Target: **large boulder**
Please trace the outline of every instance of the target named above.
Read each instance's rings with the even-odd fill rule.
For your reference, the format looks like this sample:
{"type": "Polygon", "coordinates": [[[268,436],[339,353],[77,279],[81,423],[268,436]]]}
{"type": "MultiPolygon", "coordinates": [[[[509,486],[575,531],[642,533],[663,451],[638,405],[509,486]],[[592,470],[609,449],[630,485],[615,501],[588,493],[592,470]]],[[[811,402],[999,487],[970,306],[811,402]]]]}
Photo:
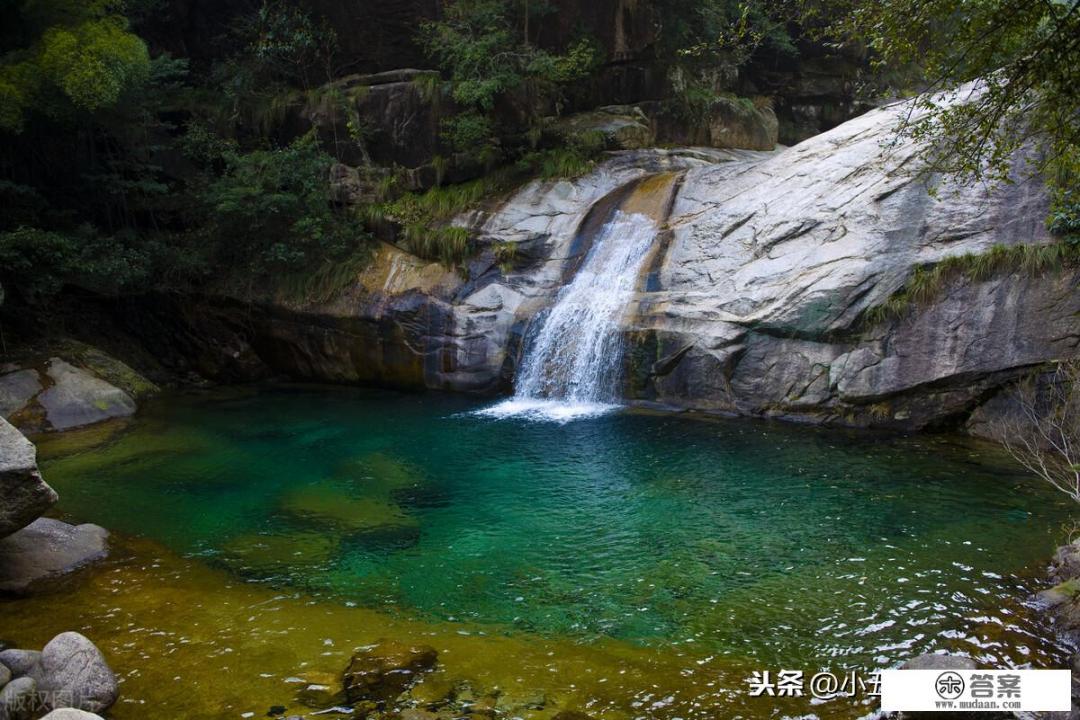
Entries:
{"type": "Polygon", "coordinates": [[[116,677],[98,648],[86,637],[76,632],[65,632],[52,639],[42,650],[40,689],[45,695],[47,706],[53,709],[68,707],[95,713],[106,710],[114,704],[118,695],[118,685],[116,677]]]}
{"type": "Polygon", "coordinates": [[[434,648],[424,645],[410,645],[388,640],[382,640],[374,646],[357,653],[352,658],[343,676],[346,697],[351,704],[365,700],[388,701],[402,693],[418,680],[421,674],[436,667],[438,654],[434,648]]]}
{"type": "Polygon", "coordinates": [[[44,408],[48,422],[56,430],[64,430],[118,417],[125,417],[134,414],[136,407],[134,400],[124,391],[86,371],[58,358],[52,358],[49,362],[46,371],[53,384],[38,396],[38,402],[44,408]]]}
{"type": "Polygon", "coordinates": [[[0,592],[19,595],[28,593],[43,582],[71,572],[106,556],[108,551],[108,532],[100,526],[89,524],[75,526],[50,518],[39,518],[25,528],[0,540],[0,592]]]}
{"type": "Polygon", "coordinates": [[[35,447],[16,429],[5,420],[0,417],[0,538],[5,537],[27,526],[52,506],[59,499],[55,491],[44,482],[37,468],[35,447]]]}

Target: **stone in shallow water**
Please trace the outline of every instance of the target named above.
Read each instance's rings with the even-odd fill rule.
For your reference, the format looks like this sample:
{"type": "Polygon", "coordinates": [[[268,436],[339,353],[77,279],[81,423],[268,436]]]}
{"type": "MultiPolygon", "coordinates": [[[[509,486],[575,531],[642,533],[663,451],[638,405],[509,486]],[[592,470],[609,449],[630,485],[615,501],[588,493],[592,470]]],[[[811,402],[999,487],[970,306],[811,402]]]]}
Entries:
{"type": "Polygon", "coordinates": [[[46,694],[47,703],[53,708],[62,707],[71,707],[90,712],[99,712],[107,709],[115,703],[118,695],[118,685],[116,677],[99,650],[89,639],[77,632],[65,632],[55,637],[43,648],[41,662],[41,688],[46,694]]]}
{"type": "Polygon", "coordinates": [[[0,593],[24,594],[31,591],[36,584],[70,572],[106,556],[108,532],[97,525],[87,524],[75,526],[51,518],[39,518],[27,527],[8,537],[0,539],[0,593]]]}
{"type": "Polygon", "coordinates": [[[77,368],[58,358],[51,358],[46,371],[54,384],[38,396],[38,401],[45,410],[47,420],[55,430],[62,430],[87,425],[111,418],[130,416],[136,411],[135,402],[127,393],[84,370],[77,368]]]}
{"type": "Polygon", "coordinates": [[[406,690],[419,679],[419,675],[434,668],[439,654],[434,648],[424,645],[410,645],[388,640],[382,640],[374,646],[354,655],[343,677],[347,699],[351,702],[370,700],[389,701],[406,690]]]}

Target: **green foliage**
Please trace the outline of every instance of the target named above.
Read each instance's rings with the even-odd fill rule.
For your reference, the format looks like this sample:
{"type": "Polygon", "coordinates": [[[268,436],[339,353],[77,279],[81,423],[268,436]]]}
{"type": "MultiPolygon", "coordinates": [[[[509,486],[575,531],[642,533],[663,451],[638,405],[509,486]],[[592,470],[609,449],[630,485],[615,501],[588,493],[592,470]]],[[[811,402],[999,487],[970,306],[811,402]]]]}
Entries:
{"type": "Polygon", "coordinates": [[[89,226],[84,225],[68,233],[21,227],[0,234],[0,283],[30,305],[47,302],[67,284],[75,283],[104,292],[114,292],[119,288],[145,276],[148,261],[145,255],[131,248],[119,237],[101,237],[89,226]]]}
{"type": "Polygon", "coordinates": [[[145,43],[129,30],[127,19],[115,11],[113,3],[98,1],[55,0],[51,2],[10,3],[2,10],[4,21],[17,31],[0,34],[0,131],[21,132],[29,115],[39,113],[52,117],[62,117],[77,111],[94,111],[117,104],[126,92],[146,82],[150,73],[150,57],[145,43]]]}
{"type": "Polygon", "coordinates": [[[444,141],[456,152],[472,154],[489,166],[507,149],[506,134],[496,120],[496,109],[501,103],[513,107],[533,126],[538,126],[541,117],[551,106],[560,107],[567,87],[588,75],[599,63],[599,50],[589,38],[579,38],[561,53],[543,49],[530,38],[530,25],[553,9],[544,2],[521,3],[510,0],[446,0],[442,20],[423,25],[421,36],[430,55],[449,78],[452,97],[464,110],[444,123],[444,141]]]}
{"type": "Polygon", "coordinates": [[[242,153],[230,148],[224,156],[225,172],[205,186],[200,198],[210,212],[209,234],[217,249],[216,260],[235,270],[242,268],[253,275],[264,275],[272,271],[294,271],[313,267],[321,262],[345,256],[355,249],[358,233],[332,205],[328,172],[333,159],[320,149],[314,135],[309,134],[283,148],[242,153]]]}
{"type": "Polygon", "coordinates": [[[783,23],[770,15],[765,4],[735,0],[658,0],[658,8],[665,20],[661,33],[661,51],[669,61],[683,64],[720,65],[732,71],[744,65],[756,50],[765,46],[778,55],[795,56],[797,51],[783,23]]]}
{"type": "Polygon", "coordinates": [[[299,83],[304,87],[310,87],[313,81],[325,82],[332,78],[334,58],[338,46],[336,32],[324,22],[318,22],[307,12],[283,0],[264,0],[254,19],[249,31],[253,37],[250,46],[250,57],[269,74],[299,83]]]}
{"type": "Polygon", "coordinates": [[[1009,181],[1016,150],[1028,145],[1035,147],[1032,168],[1056,176],[1055,164],[1064,162],[1076,170],[1076,150],[1080,145],[1080,51],[1080,1],[1033,2],[1026,0],[885,0],[869,3],[856,0],[802,0],[803,14],[833,18],[828,27],[832,36],[866,43],[872,51],[879,67],[919,66],[928,83],[902,133],[924,143],[931,169],[949,172],[970,180],[1009,181]]]}
{"type": "Polygon", "coordinates": [[[864,322],[870,326],[903,317],[914,307],[930,304],[953,282],[962,278],[972,282],[980,282],[1011,273],[1020,272],[1035,277],[1067,268],[1080,266],[1080,245],[1059,242],[1041,245],[1018,245],[1010,246],[996,245],[984,253],[952,256],[930,266],[916,268],[903,287],[882,304],[868,309],[864,316],[864,322]]]}

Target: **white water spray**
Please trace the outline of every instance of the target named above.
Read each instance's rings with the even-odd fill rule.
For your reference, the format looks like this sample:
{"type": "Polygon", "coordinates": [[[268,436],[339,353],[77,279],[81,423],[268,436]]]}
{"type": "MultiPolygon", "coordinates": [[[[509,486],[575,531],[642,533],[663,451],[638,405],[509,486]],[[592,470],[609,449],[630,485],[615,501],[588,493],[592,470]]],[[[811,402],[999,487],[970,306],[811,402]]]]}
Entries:
{"type": "Polygon", "coordinates": [[[564,421],[605,413],[617,407],[621,377],[623,349],[618,323],[633,295],[639,274],[657,232],[656,223],[646,215],[616,212],[597,237],[572,282],[562,288],[548,314],[539,318],[540,325],[525,347],[513,398],[480,412],[493,417],[524,416],[548,420],[564,421]]]}

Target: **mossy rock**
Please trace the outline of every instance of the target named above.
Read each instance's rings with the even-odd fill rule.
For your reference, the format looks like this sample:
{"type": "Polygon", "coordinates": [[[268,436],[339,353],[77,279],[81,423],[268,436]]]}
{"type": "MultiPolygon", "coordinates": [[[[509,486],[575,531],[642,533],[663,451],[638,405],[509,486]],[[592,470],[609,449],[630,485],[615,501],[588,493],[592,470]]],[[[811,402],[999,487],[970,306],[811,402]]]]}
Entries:
{"type": "Polygon", "coordinates": [[[1055,607],[1067,603],[1076,601],[1078,593],[1080,593],[1080,578],[1073,578],[1057,585],[1052,588],[1039,592],[1037,597],[1040,602],[1050,607],[1055,607]]]}

